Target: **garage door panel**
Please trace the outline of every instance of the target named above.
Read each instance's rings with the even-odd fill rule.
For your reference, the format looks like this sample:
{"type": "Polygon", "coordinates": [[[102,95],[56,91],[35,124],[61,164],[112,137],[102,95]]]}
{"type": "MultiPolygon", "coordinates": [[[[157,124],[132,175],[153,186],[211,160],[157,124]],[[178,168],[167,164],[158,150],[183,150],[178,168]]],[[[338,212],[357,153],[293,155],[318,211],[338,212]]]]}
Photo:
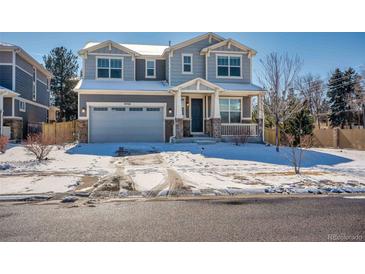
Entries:
{"type": "Polygon", "coordinates": [[[164,141],[164,121],[163,108],[158,108],[157,112],[155,107],[152,111],[147,111],[148,107],[143,107],[142,111],[131,111],[129,107],[122,111],[117,111],[110,108],[106,111],[95,111],[92,107],[90,111],[90,142],[160,142],[164,141]]]}

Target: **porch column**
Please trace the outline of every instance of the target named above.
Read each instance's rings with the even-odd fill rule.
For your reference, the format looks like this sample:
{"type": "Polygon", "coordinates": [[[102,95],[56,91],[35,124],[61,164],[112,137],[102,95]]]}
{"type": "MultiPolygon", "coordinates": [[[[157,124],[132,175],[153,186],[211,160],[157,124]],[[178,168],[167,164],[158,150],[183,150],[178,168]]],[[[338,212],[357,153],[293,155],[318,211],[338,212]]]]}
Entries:
{"type": "Polygon", "coordinates": [[[182,113],[181,94],[181,90],[177,90],[175,94],[175,112],[176,110],[175,117],[175,136],[178,140],[179,139],[183,138],[183,117],[182,113]]]}
{"type": "Polygon", "coordinates": [[[211,121],[212,133],[212,137],[215,138],[221,138],[221,118],[220,113],[219,96],[219,92],[217,89],[212,96],[213,113],[211,121]]]}
{"type": "Polygon", "coordinates": [[[258,136],[261,137],[263,142],[264,142],[264,96],[262,95],[258,95],[258,136]]]}

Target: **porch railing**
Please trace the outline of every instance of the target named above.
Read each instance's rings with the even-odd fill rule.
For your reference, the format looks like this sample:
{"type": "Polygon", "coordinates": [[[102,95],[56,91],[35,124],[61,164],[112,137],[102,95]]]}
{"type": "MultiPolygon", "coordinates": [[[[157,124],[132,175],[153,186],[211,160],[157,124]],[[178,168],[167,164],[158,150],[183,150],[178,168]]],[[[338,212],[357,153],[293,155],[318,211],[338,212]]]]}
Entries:
{"type": "Polygon", "coordinates": [[[258,125],[256,124],[246,124],[237,123],[233,124],[222,124],[221,127],[221,135],[224,136],[244,136],[242,135],[249,136],[258,136],[258,125]]]}

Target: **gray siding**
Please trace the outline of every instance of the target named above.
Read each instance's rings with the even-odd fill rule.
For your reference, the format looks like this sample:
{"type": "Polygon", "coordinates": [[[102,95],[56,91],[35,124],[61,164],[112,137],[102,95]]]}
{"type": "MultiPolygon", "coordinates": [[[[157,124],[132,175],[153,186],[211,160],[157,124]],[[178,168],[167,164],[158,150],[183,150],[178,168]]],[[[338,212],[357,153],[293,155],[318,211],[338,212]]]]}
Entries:
{"type": "Polygon", "coordinates": [[[4,102],[3,100],[4,106],[4,114],[2,115],[7,116],[12,116],[12,98],[4,98],[4,102]]]}
{"type": "Polygon", "coordinates": [[[0,63],[12,63],[12,52],[6,51],[0,51],[0,63]]]}
{"type": "Polygon", "coordinates": [[[102,53],[118,54],[129,54],[128,52],[124,51],[121,50],[112,46],[111,49],[112,50],[109,50],[109,46],[108,46],[92,51],[94,53],[100,53],[104,54],[102,53]]]}
{"type": "Polygon", "coordinates": [[[47,90],[47,86],[42,83],[39,81],[37,81],[37,96],[36,101],[39,103],[44,105],[49,106],[49,92],[47,90]]]}
{"type": "Polygon", "coordinates": [[[212,38],[211,45],[208,38],[185,47],[174,51],[173,53],[173,57],[171,57],[171,85],[175,86],[198,77],[205,79],[205,56],[200,54],[201,49],[214,44],[218,42],[212,38]],[[193,74],[182,74],[182,54],[193,54],[193,74]]]}
{"type": "Polygon", "coordinates": [[[6,88],[11,89],[12,89],[12,66],[10,65],[1,65],[0,68],[0,85],[6,88]]]}
{"type": "Polygon", "coordinates": [[[140,102],[147,103],[151,102],[158,103],[167,103],[166,113],[167,111],[166,116],[170,117],[174,117],[174,96],[165,95],[108,95],[86,94],[80,94],[80,110],[79,117],[86,117],[86,112],[85,114],[81,113],[81,109],[86,107],[86,102],[140,102]],[[170,115],[168,112],[169,107],[172,109],[172,113],[170,115]]]}
{"type": "Polygon", "coordinates": [[[47,84],[47,76],[43,74],[43,73],[38,70],[37,71],[37,79],[47,84]]]}
{"type": "Polygon", "coordinates": [[[136,59],[136,80],[147,80],[145,81],[152,80],[157,80],[159,81],[166,80],[166,64],[165,60],[156,60],[156,78],[146,78],[145,76],[145,72],[146,60],[144,59],[136,59]]]}
{"type": "Polygon", "coordinates": [[[33,81],[32,76],[31,76],[25,72],[18,68],[16,68],[16,86],[15,91],[20,94],[20,96],[26,99],[31,100],[32,100],[32,89],[33,81]]]}
{"type": "MultiPolygon", "coordinates": [[[[133,61],[131,56],[120,56],[123,57],[123,67],[124,65],[123,72],[123,80],[129,81],[133,81],[134,79],[134,61],[133,61]]],[[[88,56],[85,60],[85,79],[96,79],[96,60],[97,56],[93,55],[88,55],[88,56]]]]}
{"type": "Polygon", "coordinates": [[[26,104],[26,112],[23,112],[19,111],[19,101],[15,99],[15,116],[20,117],[22,117],[23,121],[23,136],[25,137],[27,133],[28,125],[28,123],[37,123],[46,122],[47,120],[48,110],[34,105],[28,104],[26,104]]]}
{"type": "Polygon", "coordinates": [[[167,55],[165,63],[165,78],[168,83],[169,81],[169,59],[168,55],[167,55]]]}
{"type": "Polygon", "coordinates": [[[247,83],[251,82],[251,77],[250,72],[251,74],[250,68],[250,64],[251,60],[247,57],[247,54],[242,54],[241,75],[244,77],[241,79],[217,78],[216,75],[216,53],[211,53],[209,57],[208,58],[208,79],[206,80],[213,82],[219,82],[240,83],[247,83]]]}
{"type": "Polygon", "coordinates": [[[20,67],[26,71],[31,74],[33,73],[33,66],[30,64],[17,54],[16,57],[16,65],[20,67]]]}

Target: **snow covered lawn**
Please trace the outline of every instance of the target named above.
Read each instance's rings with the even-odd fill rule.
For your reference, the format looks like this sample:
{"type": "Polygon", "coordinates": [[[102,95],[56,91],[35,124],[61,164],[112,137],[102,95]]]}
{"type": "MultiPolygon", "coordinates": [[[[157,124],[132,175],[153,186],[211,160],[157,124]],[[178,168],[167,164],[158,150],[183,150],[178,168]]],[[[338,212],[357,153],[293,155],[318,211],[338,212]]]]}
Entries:
{"type": "Polygon", "coordinates": [[[64,192],[73,190],[78,183],[82,182],[83,176],[93,176],[101,178],[118,175],[129,181],[136,191],[163,191],[173,188],[178,189],[183,188],[193,191],[216,190],[227,193],[300,192],[310,192],[317,193],[319,189],[329,192],[358,192],[365,191],[365,151],[326,149],[313,149],[305,153],[301,175],[295,175],[289,161],[290,149],[282,148],[278,154],[274,147],[257,144],[247,144],[239,146],[229,143],[221,143],[210,145],[186,144],[128,143],[130,144],[84,144],[62,148],[55,147],[49,156],[50,160],[39,163],[20,146],[11,147],[5,154],[0,155],[0,167],[9,164],[10,168],[0,171],[0,194],[23,193],[64,192]],[[132,151],[132,155],[124,157],[114,157],[119,147],[132,151]]]}

